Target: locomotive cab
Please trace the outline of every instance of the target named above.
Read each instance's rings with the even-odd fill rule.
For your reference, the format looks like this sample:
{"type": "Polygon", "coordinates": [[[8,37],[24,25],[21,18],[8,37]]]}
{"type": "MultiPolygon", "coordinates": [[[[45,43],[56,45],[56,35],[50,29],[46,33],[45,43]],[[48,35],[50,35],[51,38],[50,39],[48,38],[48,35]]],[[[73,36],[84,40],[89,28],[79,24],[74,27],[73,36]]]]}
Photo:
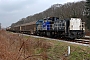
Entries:
{"type": "Polygon", "coordinates": [[[46,36],[50,37],[54,36],[54,30],[55,32],[54,27],[54,22],[60,19],[57,17],[49,17],[46,19],[44,19],[43,26],[43,31],[45,32],[46,36]]]}
{"type": "Polygon", "coordinates": [[[45,19],[44,18],[43,25],[43,30],[45,30],[49,31],[53,30],[54,22],[55,21],[59,20],[59,18],[57,17],[49,17],[45,19]]]}
{"type": "Polygon", "coordinates": [[[76,38],[80,38],[84,36],[85,34],[85,23],[83,22],[82,21],[80,18],[71,18],[70,20],[69,33],[69,37],[72,39],[76,38]]]}
{"type": "Polygon", "coordinates": [[[36,28],[35,35],[40,35],[40,32],[42,29],[43,20],[38,20],[36,23],[36,28]]]}

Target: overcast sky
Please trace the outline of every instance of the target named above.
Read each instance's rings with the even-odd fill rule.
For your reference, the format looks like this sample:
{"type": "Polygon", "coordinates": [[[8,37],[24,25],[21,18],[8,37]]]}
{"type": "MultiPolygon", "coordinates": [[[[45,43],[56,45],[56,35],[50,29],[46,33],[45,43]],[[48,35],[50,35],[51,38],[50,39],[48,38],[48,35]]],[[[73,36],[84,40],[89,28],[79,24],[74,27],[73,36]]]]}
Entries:
{"type": "Polygon", "coordinates": [[[43,11],[49,8],[51,5],[59,3],[57,4],[63,4],[69,2],[73,2],[80,1],[82,0],[0,0],[0,22],[2,25],[2,27],[7,27],[11,25],[11,24],[16,22],[22,18],[24,18],[30,15],[32,15],[43,11]]]}

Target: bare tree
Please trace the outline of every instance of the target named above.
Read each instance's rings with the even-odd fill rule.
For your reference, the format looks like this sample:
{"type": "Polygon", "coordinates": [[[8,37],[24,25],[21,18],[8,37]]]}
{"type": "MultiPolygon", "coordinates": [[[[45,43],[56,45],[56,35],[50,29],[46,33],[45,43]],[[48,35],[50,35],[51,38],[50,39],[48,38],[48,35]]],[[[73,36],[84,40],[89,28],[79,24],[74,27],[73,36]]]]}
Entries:
{"type": "Polygon", "coordinates": [[[36,21],[40,19],[42,19],[46,17],[54,17],[52,16],[56,17],[60,17],[58,18],[63,19],[74,17],[78,17],[83,19],[81,20],[85,21],[86,18],[83,14],[85,10],[85,2],[83,1],[79,2],[77,2],[62,4],[64,5],[60,4],[55,4],[51,6],[51,7],[44,11],[33,15],[31,16],[29,16],[25,18],[23,18],[17,22],[11,25],[13,26],[22,24],[27,23],[32,21],[36,21]]]}

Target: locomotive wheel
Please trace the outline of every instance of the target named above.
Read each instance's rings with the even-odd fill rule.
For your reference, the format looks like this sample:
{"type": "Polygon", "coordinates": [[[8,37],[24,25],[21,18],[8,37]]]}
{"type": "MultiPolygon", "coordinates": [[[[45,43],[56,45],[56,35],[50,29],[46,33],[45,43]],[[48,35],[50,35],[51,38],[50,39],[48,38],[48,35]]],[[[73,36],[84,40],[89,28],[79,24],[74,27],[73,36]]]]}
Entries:
{"type": "Polygon", "coordinates": [[[47,32],[47,36],[50,37],[51,37],[51,32],[47,32]]]}

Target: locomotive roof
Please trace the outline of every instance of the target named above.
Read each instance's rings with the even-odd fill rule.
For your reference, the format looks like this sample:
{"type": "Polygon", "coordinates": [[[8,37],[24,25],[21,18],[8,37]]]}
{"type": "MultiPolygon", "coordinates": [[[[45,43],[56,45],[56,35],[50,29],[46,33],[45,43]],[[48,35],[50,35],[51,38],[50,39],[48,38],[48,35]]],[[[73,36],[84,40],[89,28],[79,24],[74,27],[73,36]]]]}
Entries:
{"type": "Polygon", "coordinates": [[[36,23],[36,21],[32,21],[34,22],[31,22],[19,25],[13,26],[15,27],[22,26],[31,25],[36,23]]]}

